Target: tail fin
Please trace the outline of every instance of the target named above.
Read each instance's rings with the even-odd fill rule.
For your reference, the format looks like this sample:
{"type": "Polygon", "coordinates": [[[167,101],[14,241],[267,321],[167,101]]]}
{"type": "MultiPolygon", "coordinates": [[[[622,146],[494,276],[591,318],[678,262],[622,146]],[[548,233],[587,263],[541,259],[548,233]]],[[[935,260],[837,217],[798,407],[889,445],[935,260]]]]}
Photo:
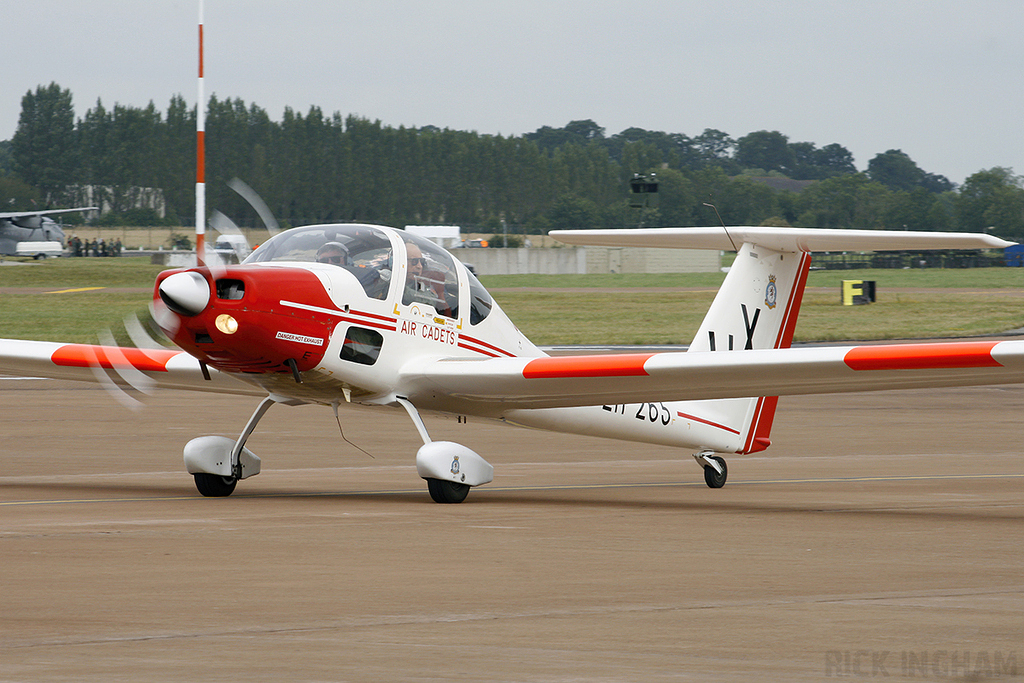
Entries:
{"type": "MultiPolygon", "coordinates": [[[[791,345],[811,260],[810,253],[776,251],[746,242],[737,254],[736,259],[689,348],[689,352],[726,352],[731,350],[785,348],[791,345]]],[[[771,444],[769,439],[778,397],[754,397],[756,398],[685,402],[680,405],[679,414],[736,435],[738,447],[735,452],[745,454],[763,450],[771,444]]]]}
{"type": "MultiPolygon", "coordinates": [[[[911,250],[1004,248],[1014,244],[985,234],[742,226],[721,227],[551,231],[549,235],[565,243],[596,246],[734,249],[736,243],[743,243],[732,268],[690,347],[690,352],[722,352],[727,350],[781,348],[790,346],[810,263],[809,252],[843,250],[911,250]]],[[[698,441],[704,441],[710,451],[751,453],[767,448],[777,398],[758,398],[675,403],[680,417],[689,421],[689,426],[698,441]]]]}
{"type": "Polygon", "coordinates": [[[719,351],[743,349],[785,348],[790,346],[803,294],[810,262],[810,254],[803,252],[778,252],[747,243],[737,253],[735,261],[690,346],[690,351],[719,351]]]}

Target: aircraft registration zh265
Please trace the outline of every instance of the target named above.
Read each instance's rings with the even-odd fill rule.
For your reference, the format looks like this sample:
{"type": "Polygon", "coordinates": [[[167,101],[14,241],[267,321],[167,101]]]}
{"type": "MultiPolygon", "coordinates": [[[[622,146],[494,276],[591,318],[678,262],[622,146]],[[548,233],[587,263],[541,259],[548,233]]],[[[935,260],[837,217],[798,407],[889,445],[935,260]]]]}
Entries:
{"type": "Polygon", "coordinates": [[[406,231],[363,223],[298,227],[275,235],[238,265],[168,270],[157,277],[153,303],[154,319],[181,351],[0,339],[0,372],[113,383],[121,386],[174,388],[258,396],[263,398],[237,439],[218,436],[195,437],[184,449],[185,465],[203,496],[229,496],[239,480],[260,473],[260,460],[244,444],[271,405],[320,404],[337,408],[349,403],[405,409],[424,443],[414,460],[433,500],[443,504],[463,502],[470,488],[493,481],[493,466],[465,445],[431,439],[420,414],[436,413],[496,419],[513,425],[679,447],[691,451],[711,488],[724,486],[728,472],[722,454],[749,454],[767,449],[778,396],[878,390],[1016,383],[1024,381],[1024,340],[790,348],[813,251],[983,248],[1004,247],[1011,243],[983,234],[745,227],[556,231],[551,235],[569,244],[738,250],[737,257],[687,352],[547,356],[516,328],[473,274],[448,252],[406,231]]]}

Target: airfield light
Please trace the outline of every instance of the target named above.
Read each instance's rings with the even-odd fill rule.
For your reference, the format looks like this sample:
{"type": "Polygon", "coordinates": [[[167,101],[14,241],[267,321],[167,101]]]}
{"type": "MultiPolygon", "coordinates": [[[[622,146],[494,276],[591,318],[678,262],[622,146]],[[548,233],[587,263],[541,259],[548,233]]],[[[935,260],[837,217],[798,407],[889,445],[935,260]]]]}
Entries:
{"type": "Polygon", "coordinates": [[[229,335],[234,334],[238,329],[238,322],[231,315],[225,314],[220,314],[215,321],[215,325],[219,331],[229,335]]]}

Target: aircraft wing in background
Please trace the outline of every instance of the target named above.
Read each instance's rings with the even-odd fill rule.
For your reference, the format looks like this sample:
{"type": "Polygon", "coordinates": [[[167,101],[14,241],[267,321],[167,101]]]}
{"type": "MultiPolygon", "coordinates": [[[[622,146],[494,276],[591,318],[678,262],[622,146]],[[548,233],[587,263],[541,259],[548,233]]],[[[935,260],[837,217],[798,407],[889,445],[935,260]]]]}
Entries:
{"type": "Polygon", "coordinates": [[[79,207],[77,208],[60,209],[36,211],[10,212],[0,212],[0,219],[5,220],[10,220],[16,223],[21,219],[34,218],[59,214],[89,211],[96,211],[99,207],[79,207]]]}

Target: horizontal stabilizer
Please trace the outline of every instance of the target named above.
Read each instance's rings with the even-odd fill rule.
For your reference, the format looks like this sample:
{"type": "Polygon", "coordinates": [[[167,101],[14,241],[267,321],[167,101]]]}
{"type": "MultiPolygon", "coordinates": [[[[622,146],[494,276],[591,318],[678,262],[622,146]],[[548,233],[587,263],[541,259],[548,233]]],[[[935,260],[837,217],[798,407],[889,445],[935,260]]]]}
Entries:
{"type": "Polygon", "coordinates": [[[1015,243],[982,233],[959,233],[807,228],[743,226],[708,227],[590,230],[558,230],[549,232],[550,236],[567,244],[593,246],[737,250],[746,242],[781,252],[812,252],[854,250],[874,251],[897,250],[969,249],[996,249],[1011,246],[1015,243]]]}

